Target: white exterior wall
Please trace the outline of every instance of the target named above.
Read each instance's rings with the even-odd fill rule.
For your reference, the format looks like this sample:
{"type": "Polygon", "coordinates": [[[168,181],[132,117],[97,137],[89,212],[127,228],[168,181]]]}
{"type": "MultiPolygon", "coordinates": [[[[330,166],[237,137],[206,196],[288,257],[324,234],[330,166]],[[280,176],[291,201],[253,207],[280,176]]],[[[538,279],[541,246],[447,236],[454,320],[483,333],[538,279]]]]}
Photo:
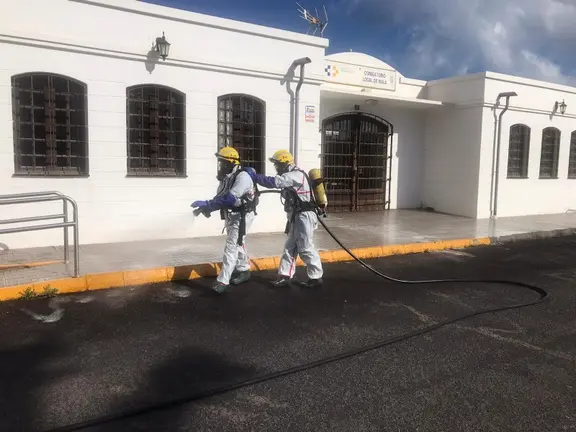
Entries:
{"type": "MultiPolygon", "coordinates": [[[[4,59],[0,68],[0,195],[45,190],[58,190],[76,199],[80,209],[80,240],[82,244],[92,243],[206,236],[220,234],[223,223],[216,212],[210,220],[200,217],[193,222],[190,203],[197,199],[211,199],[216,190],[217,97],[229,93],[245,93],[266,101],[266,158],[276,150],[289,147],[290,98],[281,80],[294,59],[307,56],[313,60],[306,70],[307,80],[301,90],[300,153],[303,167],[316,165],[320,143],[319,125],[303,122],[305,104],[319,106],[320,95],[318,78],[322,69],[326,40],[178,11],[133,1],[116,2],[106,1],[108,5],[120,4],[141,11],[136,13],[64,0],[23,0],[0,8],[3,32],[13,37],[0,37],[0,58],[4,59]],[[87,86],[90,174],[89,178],[13,177],[14,169],[11,100],[11,76],[27,72],[44,72],[62,74],[84,82],[87,86]],[[187,178],[126,178],[126,88],[141,83],[154,83],[171,87],[186,93],[187,178]],[[172,46],[169,58],[154,65],[146,60],[152,42],[163,30],[172,46]],[[25,43],[21,37],[35,39],[25,43]],[[81,45],[73,48],[62,43],[81,45]]],[[[285,214],[276,196],[262,197],[258,218],[252,227],[254,232],[284,230],[285,214]]],[[[20,234],[0,235],[0,241],[13,248],[62,244],[61,229],[20,234]]],[[[0,219],[59,212],[59,207],[51,204],[0,207],[0,219]]],[[[273,174],[273,167],[268,163],[267,174],[273,174]]]]}
{"type": "MultiPolygon", "coordinates": [[[[343,53],[324,57],[327,40],[153,5],[133,0],[22,0],[15,3],[1,2],[0,69],[0,194],[57,189],[77,200],[80,208],[80,239],[82,244],[167,238],[187,238],[220,234],[223,225],[216,213],[211,219],[192,218],[190,204],[194,199],[211,199],[216,189],[217,97],[229,93],[246,93],[266,102],[266,158],[277,149],[289,148],[290,98],[283,78],[295,58],[309,57],[313,62],[306,66],[306,78],[300,94],[299,165],[306,170],[320,165],[322,120],[352,110],[355,105],[390,122],[394,126],[392,172],[391,209],[430,206],[437,211],[475,218],[489,217],[494,124],[492,106],[499,92],[517,91],[503,120],[498,207],[498,216],[559,213],[576,208],[576,180],[567,179],[570,133],[576,129],[576,89],[492,73],[485,73],[430,82],[409,79],[377,59],[358,53],[343,53]],[[59,73],[87,84],[90,169],[88,178],[15,177],[12,127],[11,76],[29,72],[59,73]],[[148,83],[165,85],[186,93],[187,178],[126,177],[126,87],[148,83]],[[506,179],[509,127],[517,122],[531,126],[529,179],[506,179]],[[562,130],[558,180],[538,180],[542,130],[549,125],[562,130]],[[363,85],[361,74],[350,73],[346,84],[326,79],[326,62],[380,71],[394,77],[395,86],[363,85]],[[172,46],[166,62],[155,60],[151,45],[163,31],[172,46]],[[565,100],[568,113],[550,117],[554,102],[565,100]],[[306,105],[316,107],[314,123],[305,122],[306,105]],[[378,105],[366,105],[367,99],[377,99],[378,105]]],[[[276,196],[263,196],[253,232],[283,231],[285,216],[276,196]]],[[[62,244],[61,230],[0,235],[0,242],[14,248],[62,244]]],[[[0,219],[61,212],[58,205],[46,204],[0,207],[0,219]]],[[[294,91],[299,69],[290,86],[294,91]]],[[[273,174],[272,164],[267,164],[267,174],[273,174]]]]}
{"type": "Polygon", "coordinates": [[[423,198],[423,206],[432,208],[436,211],[456,215],[475,218],[476,214],[478,187],[478,178],[482,124],[482,108],[447,108],[441,112],[430,112],[426,119],[425,134],[423,198]]]}
{"type": "Polygon", "coordinates": [[[425,127],[423,202],[424,206],[431,207],[440,212],[469,217],[477,218],[477,201],[479,186],[480,145],[482,137],[482,107],[475,106],[483,99],[484,89],[483,76],[468,76],[458,80],[429,82],[427,89],[428,99],[442,101],[454,104],[454,106],[429,111],[426,116],[425,127]]]}
{"type": "Polygon", "coordinates": [[[514,91],[519,95],[510,99],[510,109],[503,115],[500,156],[498,207],[498,217],[562,213],[569,209],[576,209],[576,180],[567,178],[571,134],[576,128],[576,89],[569,87],[492,73],[488,73],[486,81],[484,114],[482,139],[481,184],[489,185],[479,190],[478,218],[490,217],[490,189],[494,128],[494,120],[492,108],[499,93],[514,91]],[[521,122],[531,128],[528,179],[507,179],[507,170],[510,126],[521,122]],[[539,172],[543,129],[550,126],[558,128],[561,132],[558,172],[558,179],[539,179],[539,172]],[[567,103],[567,110],[564,116],[558,113],[551,117],[555,101],[567,103]]]}

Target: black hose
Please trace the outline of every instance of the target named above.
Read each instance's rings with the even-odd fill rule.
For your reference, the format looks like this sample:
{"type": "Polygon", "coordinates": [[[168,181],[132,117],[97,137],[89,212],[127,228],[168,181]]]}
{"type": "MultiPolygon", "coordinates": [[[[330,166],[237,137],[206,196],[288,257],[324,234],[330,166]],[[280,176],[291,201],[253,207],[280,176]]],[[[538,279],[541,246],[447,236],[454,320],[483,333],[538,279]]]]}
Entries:
{"type": "MultiPolygon", "coordinates": [[[[339,240],[319,217],[319,222],[333,239],[356,261],[365,268],[380,277],[389,281],[402,284],[470,283],[483,283],[512,285],[527,289],[538,294],[539,298],[533,301],[506,306],[485,309],[442,321],[429,326],[366,346],[350,350],[331,356],[297,366],[263,375],[255,378],[224,386],[156,404],[99,417],[94,419],[48,430],[47,432],[56,432],[75,431],[137,416],[142,415],[156,411],[169,409],[181,405],[232,391],[290,375],[311,369],[396,343],[427,333],[453,323],[480,315],[525,307],[542,303],[549,295],[547,291],[540,287],[522,282],[506,280],[472,279],[443,279],[421,280],[404,280],[391,277],[376,270],[359,258],[339,240]]],[[[259,193],[272,193],[278,191],[263,191],[259,193]]]]}
{"type": "MultiPolygon", "coordinates": [[[[402,284],[424,284],[447,283],[487,283],[513,285],[528,289],[539,294],[541,296],[539,300],[528,304],[523,303],[515,307],[522,307],[535,304],[542,302],[548,295],[547,291],[537,286],[518,281],[504,280],[476,279],[442,279],[420,280],[405,280],[391,277],[376,270],[359,258],[337,238],[319,217],[319,222],[340,247],[346,251],[350,256],[364,267],[378,276],[389,281],[402,284]]],[[[496,309],[499,310],[513,309],[514,307],[506,307],[503,309],[496,309]]],[[[490,312],[496,311],[495,309],[491,309],[490,312]]]]}

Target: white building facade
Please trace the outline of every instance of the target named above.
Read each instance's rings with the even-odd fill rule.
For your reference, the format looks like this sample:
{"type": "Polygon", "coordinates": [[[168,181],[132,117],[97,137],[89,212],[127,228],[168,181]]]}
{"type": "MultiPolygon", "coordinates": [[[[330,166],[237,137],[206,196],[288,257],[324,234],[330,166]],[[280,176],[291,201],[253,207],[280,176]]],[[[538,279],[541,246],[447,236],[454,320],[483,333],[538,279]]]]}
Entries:
{"type": "MultiPolygon", "coordinates": [[[[301,168],[321,167],[329,192],[329,209],[335,212],[384,211],[389,209],[431,207],[437,211],[474,218],[505,216],[560,213],[576,206],[576,125],[574,88],[491,73],[485,73],[430,82],[409,79],[377,59],[359,53],[324,54],[329,42],[325,39],[152,5],[132,0],[25,0],[0,6],[0,58],[0,195],[55,189],[75,199],[80,207],[80,239],[83,244],[216,235],[223,229],[219,217],[192,219],[190,202],[213,197],[217,186],[215,153],[221,146],[234,145],[248,164],[271,175],[274,168],[266,161],[276,149],[292,149],[301,168]],[[516,92],[502,118],[498,177],[493,173],[496,121],[506,99],[494,110],[496,99],[502,92],[516,92]],[[159,57],[156,41],[163,33],[172,46],[165,61],[159,57]],[[308,59],[303,72],[293,64],[296,59],[308,59]],[[556,102],[564,102],[565,113],[553,109],[556,102]],[[294,99],[298,96],[298,114],[295,118],[294,99]]],[[[263,196],[253,232],[283,231],[285,216],[276,196],[263,196]]],[[[0,236],[0,242],[14,248],[62,244],[61,232],[50,230],[0,236]]],[[[0,206],[0,220],[59,212],[54,203],[0,206]]]]}

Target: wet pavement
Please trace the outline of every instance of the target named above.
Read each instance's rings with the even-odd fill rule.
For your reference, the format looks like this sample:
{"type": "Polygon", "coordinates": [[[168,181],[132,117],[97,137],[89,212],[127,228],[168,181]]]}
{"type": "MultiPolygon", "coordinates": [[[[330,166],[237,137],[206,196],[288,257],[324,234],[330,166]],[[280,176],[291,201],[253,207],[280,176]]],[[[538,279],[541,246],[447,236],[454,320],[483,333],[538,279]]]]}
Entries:
{"type": "MultiPolygon", "coordinates": [[[[325,221],[331,230],[347,245],[354,248],[398,244],[407,244],[447,240],[486,237],[499,238],[538,232],[576,229],[576,213],[536,216],[501,218],[494,221],[487,219],[480,220],[415,210],[394,210],[382,212],[352,213],[332,213],[325,221]]],[[[81,245],[80,250],[80,274],[87,274],[155,268],[165,266],[176,266],[221,261],[224,242],[223,236],[81,245]]],[[[55,264],[28,269],[0,271],[0,287],[23,284],[72,276],[73,268],[71,264],[55,264]]],[[[11,236],[0,236],[0,264],[62,260],[63,252],[62,247],[53,247],[26,249],[14,249],[9,242],[11,236]]],[[[285,238],[284,233],[253,233],[246,237],[250,256],[254,258],[280,255],[285,238]]],[[[332,238],[321,228],[316,233],[315,241],[320,250],[340,249],[332,238]]],[[[257,220],[254,227],[258,227],[257,220]]]]}
{"type": "MultiPolygon", "coordinates": [[[[267,282],[275,276],[272,272],[257,274],[251,283],[231,289],[225,296],[212,296],[208,289],[211,280],[94,292],[39,300],[0,303],[0,384],[0,431],[39,431],[189,395],[318,359],[409,332],[432,323],[486,307],[499,306],[536,299],[537,295],[511,286],[491,284],[438,284],[426,286],[399,285],[381,281],[354,263],[327,265],[324,287],[309,291],[296,286],[273,291],[267,282]]],[[[394,257],[370,261],[375,268],[400,278],[509,278],[537,284],[549,290],[551,297],[546,303],[522,309],[480,316],[389,346],[303,372],[173,408],[86,429],[90,431],[311,431],[565,431],[576,430],[575,398],[576,394],[576,237],[567,237],[453,251],[394,257]]]]}

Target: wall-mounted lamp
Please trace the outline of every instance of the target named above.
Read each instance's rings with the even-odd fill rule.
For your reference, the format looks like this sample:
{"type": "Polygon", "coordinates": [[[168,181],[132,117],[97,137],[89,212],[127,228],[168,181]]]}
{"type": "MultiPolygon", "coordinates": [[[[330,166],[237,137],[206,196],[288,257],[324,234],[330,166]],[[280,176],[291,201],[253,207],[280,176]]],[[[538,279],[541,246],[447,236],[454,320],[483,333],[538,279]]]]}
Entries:
{"type": "Polygon", "coordinates": [[[162,37],[157,37],[156,40],[156,45],[155,47],[157,51],[161,57],[164,61],[168,57],[170,49],[170,44],[166,39],[163,31],[163,33],[162,37]]]}
{"type": "Polygon", "coordinates": [[[561,103],[557,101],[555,103],[554,108],[554,112],[558,112],[558,109],[562,115],[564,115],[566,111],[567,106],[563,100],[561,103]]]}

